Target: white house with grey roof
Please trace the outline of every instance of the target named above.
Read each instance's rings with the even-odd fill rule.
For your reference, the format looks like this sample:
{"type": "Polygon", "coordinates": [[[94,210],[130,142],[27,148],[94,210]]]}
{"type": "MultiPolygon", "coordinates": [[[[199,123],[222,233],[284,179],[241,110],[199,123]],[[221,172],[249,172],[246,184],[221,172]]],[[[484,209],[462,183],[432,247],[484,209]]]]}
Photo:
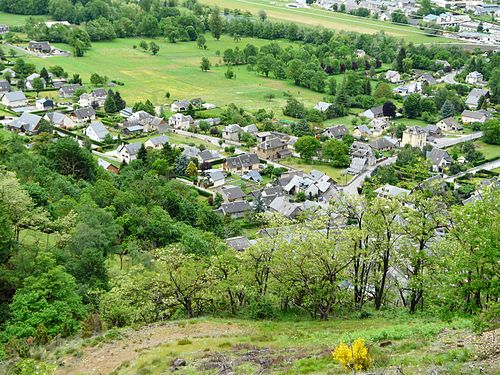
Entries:
{"type": "Polygon", "coordinates": [[[76,90],[82,87],[80,84],[67,84],[69,85],[64,85],[61,87],[60,87],[58,92],[60,97],[67,99],[72,98],[76,90]]]}
{"type": "Polygon", "coordinates": [[[446,150],[443,150],[435,147],[430,151],[426,151],[426,159],[430,161],[432,165],[433,172],[438,172],[442,171],[447,168],[452,164],[453,160],[446,150]]]}
{"type": "Polygon", "coordinates": [[[138,142],[134,143],[128,144],[123,144],[117,148],[118,159],[123,162],[129,163],[132,161],[137,159],[137,155],[142,145],[142,143],[138,142]]]}
{"type": "Polygon", "coordinates": [[[475,110],[479,108],[481,101],[482,98],[486,98],[490,92],[486,89],[475,88],[471,90],[471,91],[468,95],[465,101],[466,107],[472,110],[475,110]]]}
{"type": "Polygon", "coordinates": [[[331,138],[342,139],[343,136],[349,134],[349,131],[345,125],[336,125],[326,129],[322,134],[324,136],[331,139],[331,138]]]}
{"type": "Polygon", "coordinates": [[[389,198],[404,197],[410,194],[412,192],[409,190],[401,188],[388,184],[385,185],[375,190],[375,193],[380,197],[389,198]]]}
{"type": "Polygon", "coordinates": [[[332,104],[333,103],[329,103],[320,101],[314,107],[315,110],[322,112],[326,112],[332,104]]]}
{"type": "Polygon", "coordinates": [[[96,113],[93,107],[85,107],[84,108],[80,108],[75,110],[71,113],[71,118],[76,122],[81,123],[88,122],[92,121],[96,119],[96,113]]]}
{"type": "Polygon", "coordinates": [[[286,196],[278,196],[270,203],[269,207],[272,211],[277,212],[289,219],[295,219],[302,211],[300,205],[295,204],[290,202],[286,196]]]}
{"type": "Polygon", "coordinates": [[[360,116],[370,119],[384,117],[383,110],[383,106],[378,106],[369,109],[363,112],[360,116]]]}
{"type": "Polygon", "coordinates": [[[103,142],[106,136],[110,134],[108,130],[106,128],[102,123],[103,122],[96,122],[91,124],[86,128],[84,129],[83,133],[92,140],[99,142],[103,142]]]}
{"type": "Polygon", "coordinates": [[[441,130],[446,132],[455,131],[459,131],[463,130],[463,126],[457,123],[453,117],[449,117],[444,119],[443,119],[436,123],[436,127],[437,125],[441,130]]]}
{"type": "Polygon", "coordinates": [[[7,92],[2,98],[2,104],[6,106],[6,107],[15,108],[22,107],[27,105],[27,99],[25,95],[22,91],[16,91],[12,92],[7,92]]]}
{"type": "Polygon", "coordinates": [[[145,147],[147,148],[158,149],[162,149],[165,144],[169,142],[169,138],[165,135],[161,135],[161,136],[154,137],[150,139],[145,142],[145,147]]]}
{"type": "Polygon", "coordinates": [[[242,133],[243,129],[237,124],[232,124],[225,127],[222,132],[222,139],[238,142],[239,140],[240,133],[242,133]]]}
{"type": "Polygon", "coordinates": [[[483,83],[483,74],[477,71],[475,71],[468,74],[465,79],[466,83],[473,85],[479,84],[483,83]]]}
{"type": "Polygon", "coordinates": [[[171,111],[176,112],[181,112],[186,111],[189,107],[191,103],[189,101],[185,100],[180,100],[182,101],[174,101],[171,105],[171,111]]]}
{"type": "Polygon", "coordinates": [[[181,113],[176,113],[168,119],[168,123],[170,127],[171,126],[176,129],[187,130],[194,124],[194,121],[191,115],[185,115],[181,113]]]}
{"type": "Polygon", "coordinates": [[[224,164],[224,171],[241,175],[251,170],[260,170],[260,161],[258,157],[254,152],[249,154],[242,154],[234,157],[228,158],[224,164]]]}
{"type": "Polygon", "coordinates": [[[7,129],[18,132],[29,134],[37,134],[39,130],[40,123],[42,119],[42,117],[28,112],[24,112],[20,117],[15,119],[11,121],[7,124],[7,129]]]}
{"type": "Polygon", "coordinates": [[[461,115],[461,119],[463,124],[471,124],[476,122],[480,123],[484,123],[485,122],[493,117],[491,113],[490,113],[486,110],[470,111],[472,110],[464,110],[461,115]]]}
{"type": "Polygon", "coordinates": [[[225,176],[222,170],[218,169],[209,169],[204,172],[208,182],[214,188],[222,186],[225,184],[225,176]]]}
{"type": "Polygon", "coordinates": [[[44,119],[54,125],[54,126],[68,129],[72,128],[76,125],[75,123],[71,118],[64,114],[56,111],[57,112],[52,112],[45,114],[44,119]]]}

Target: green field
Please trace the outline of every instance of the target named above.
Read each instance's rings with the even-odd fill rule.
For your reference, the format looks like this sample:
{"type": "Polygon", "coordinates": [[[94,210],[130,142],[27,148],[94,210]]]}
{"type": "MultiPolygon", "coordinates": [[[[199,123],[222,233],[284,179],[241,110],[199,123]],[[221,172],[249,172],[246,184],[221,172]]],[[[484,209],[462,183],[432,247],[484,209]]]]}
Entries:
{"type": "Polygon", "coordinates": [[[475,143],[477,147],[477,150],[483,153],[483,154],[487,160],[495,157],[499,157],[500,155],[500,146],[496,145],[486,144],[487,143],[480,141],[475,142],[475,143]]]}
{"type": "MultiPolygon", "coordinates": [[[[283,92],[290,92],[311,107],[324,96],[307,89],[297,87],[291,82],[262,77],[254,72],[249,72],[246,66],[233,67],[237,79],[229,80],[224,77],[227,68],[222,65],[221,58],[216,56],[216,51],[221,51],[238,46],[243,49],[248,42],[260,47],[270,41],[246,38],[235,44],[232,38],[225,36],[218,41],[207,35],[208,50],[198,49],[195,42],[189,42],[172,44],[160,39],[154,40],[161,48],[158,55],[154,56],[133,46],[139,44],[140,39],[119,39],[108,42],[94,43],[92,48],[83,58],[67,57],[55,57],[44,59],[29,55],[25,56],[40,68],[43,66],[60,65],[70,73],[79,73],[88,84],[91,73],[97,73],[125,83],[119,90],[124,98],[131,104],[137,101],[151,99],[155,105],[167,104],[176,99],[188,99],[200,97],[219,106],[234,103],[247,109],[270,108],[280,112],[286,101],[283,92]],[[209,72],[202,72],[199,66],[203,56],[210,58],[213,66],[209,72]],[[272,93],[277,97],[270,102],[264,99],[265,94],[272,93]],[[170,100],[165,97],[166,91],[171,93],[170,100]]],[[[288,42],[282,42],[282,46],[287,46],[288,42]]],[[[69,47],[62,45],[63,49],[69,47]]]]}
{"type": "Polygon", "coordinates": [[[292,168],[301,170],[307,173],[311,172],[313,170],[317,170],[324,173],[333,179],[333,180],[342,185],[350,181],[353,176],[349,175],[344,176],[340,173],[344,170],[341,168],[336,168],[326,163],[319,162],[315,162],[307,163],[301,159],[294,157],[290,157],[279,161],[280,165],[281,164],[292,168]]]}
{"type": "MultiPolygon", "coordinates": [[[[0,12],[0,24],[6,24],[10,26],[20,26],[25,24],[26,20],[29,16],[25,15],[21,15],[5,13],[6,12],[0,12]]],[[[46,20],[50,17],[46,16],[35,16],[36,19],[41,20],[46,20]]]]}
{"type": "Polygon", "coordinates": [[[385,32],[396,37],[404,38],[407,42],[422,43],[450,43],[450,39],[431,36],[416,28],[408,26],[403,26],[381,21],[328,11],[316,8],[302,9],[294,9],[286,7],[285,4],[292,2],[288,0],[277,0],[273,1],[265,0],[200,0],[201,3],[220,6],[220,8],[239,9],[245,11],[249,11],[256,16],[259,10],[264,10],[271,19],[287,22],[291,22],[314,26],[322,26],[330,29],[352,31],[363,33],[375,33],[381,31],[385,32]]]}

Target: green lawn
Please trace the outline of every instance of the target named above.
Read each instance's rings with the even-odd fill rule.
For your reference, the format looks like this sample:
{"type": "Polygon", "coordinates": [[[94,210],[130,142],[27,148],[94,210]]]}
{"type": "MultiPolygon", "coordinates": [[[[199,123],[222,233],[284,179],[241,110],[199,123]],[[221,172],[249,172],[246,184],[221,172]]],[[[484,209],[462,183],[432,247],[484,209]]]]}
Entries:
{"type": "MultiPolygon", "coordinates": [[[[307,106],[312,106],[324,96],[304,88],[297,87],[291,82],[262,77],[254,72],[249,72],[246,66],[233,67],[237,79],[229,80],[224,77],[227,68],[216,64],[222,64],[222,59],[216,56],[215,52],[237,47],[244,48],[248,42],[260,47],[271,42],[266,40],[244,38],[238,44],[226,35],[217,41],[207,34],[208,50],[198,49],[195,42],[188,42],[172,44],[160,39],[154,40],[160,47],[160,53],[156,57],[133,46],[139,44],[140,39],[117,39],[113,41],[94,43],[91,50],[83,58],[67,57],[55,57],[44,59],[28,55],[25,56],[39,67],[57,65],[61,66],[70,73],[79,73],[87,84],[92,73],[97,73],[126,84],[118,89],[130,104],[140,100],[151,99],[155,105],[168,104],[175,99],[188,99],[200,97],[219,106],[234,103],[247,109],[254,110],[260,108],[273,109],[279,114],[286,101],[285,92],[289,92],[304,102],[307,106]],[[203,56],[209,57],[213,66],[209,72],[202,72],[199,66],[203,56]],[[277,97],[270,102],[264,99],[265,94],[272,93],[277,97]],[[171,93],[170,100],[165,97],[166,91],[171,93]]],[[[291,45],[287,42],[281,42],[282,46],[291,45]]],[[[62,48],[68,49],[67,46],[61,45],[62,48]]]]}
{"type": "Polygon", "coordinates": [[[493,145],[487,144],[481,141],[477,141],[478,142],[475,142],[476,146],[478,147],[477,150],[483,153],[486,159],[490,159],[496,157],[500,157],[500,146],[498,145],[493,145]]]}
{"type": "MultiPolygon", "coordinates": [[[[25,24],[26,20],[29,16],[25,15],[9,14],[11,13],[0,12],[0,24],[6,24],[10,26],[20,26],[25,24]]],[[[50,18],[47,16],[36,16],[34,17],[38,20],[47,20],[50,18]]]]}
{"type": "MultiPolygon", "coordinates": [[[[317,170],[322,172],[329,176],[334,180],[340,184],[346,183],[346,177],[340,173],[344,170],[341,168],[335,168],[330,165],[326,163],[318,162],[313,162],[307,163],[301,159],[295,157],[291,157],[286,159],[280,160],[279,163],[292,168],[302,170],[307,173],[311,172],[313,170],[317,170]]],[[[347,174],[347,183],[353,177],[347,174]]]]}
{"type": "Polygon", "coordinates": [[[338,30],[354,31],[362,33],[375,33],[383,31],[396,37],[404,38],[406,42],[423,43],[450,43],[450,39],[426,35],[423,31],[413,27],[398,25],[373,19],[356,17],[351,15],[332,12],[317,8],[303,9],[294,9],[286,7],[285,5],[294,1],[286,0],[277,0],[273,1],[265,0],[200,0],[201,3],[220,6],[220,8],[239,9],[245,11],[249,11],[256,16],[259,10],[264,10],[270,19],[288,22],[298,23],[311,26],[323,26],[327,28],[338,30]]]}

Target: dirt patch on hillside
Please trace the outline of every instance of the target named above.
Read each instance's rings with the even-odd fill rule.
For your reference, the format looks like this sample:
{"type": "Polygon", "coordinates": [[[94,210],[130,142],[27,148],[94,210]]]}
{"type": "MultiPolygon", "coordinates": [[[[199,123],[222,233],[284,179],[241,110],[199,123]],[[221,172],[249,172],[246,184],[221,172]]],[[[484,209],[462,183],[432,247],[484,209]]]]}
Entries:
{"type": "Polygon", "coordinates": [[[137,359],[143,352],[163,344],[174,342],[186,338],[215,337],[233,336],[244,333],[244,328],[235,325],[231,325],[214,323],[200,322],[201,323],[181,325],[177,324],[152,325],[144,327],[138,330],[127,330],[122,333],[122,338],[108,342],[101,343],[95,347],[89,347],[83,348],[79,351],[77,356],[65,357],[62,362],[56,373],[59,375],[82,374],[88,375],[99,374],[109,374],[116,370],[123,364],[137,359]]]}

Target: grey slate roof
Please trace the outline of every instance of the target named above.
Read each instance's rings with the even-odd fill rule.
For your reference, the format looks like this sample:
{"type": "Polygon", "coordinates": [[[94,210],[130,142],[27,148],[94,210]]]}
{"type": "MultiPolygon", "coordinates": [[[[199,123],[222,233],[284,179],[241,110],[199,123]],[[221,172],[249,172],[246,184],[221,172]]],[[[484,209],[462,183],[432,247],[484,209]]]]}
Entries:
{"type": "Polygon", "coordinates": [[[0,80],[0,91],[2,92],[6,92],[10,91],[11,87],[10,83],[6,80],[0,80]]]}
{"type": "Polygon", "coordinates": [[[252,246],[252,244],[248,238],[241,236],[239,237],[235,237],[226,239],[226,243],[232,248],[237,251],[242,251],[252,246]]]}
{"type": "Polygon", "coordinates": [[[164,145],[164,144],[169,142],[169,138],[167,136],[163,135],[161,136],[155,137],[150,139],[150,142],[155,146],[164,145]]]}
{"type": "Polygon", "coordinates": [[[255,164],[259,164],[260,162],[258,156],[254,153],[250,153],[252,154],[243,154],[233,157],[227,159],[227,164],[228,164],[230,168],[238,168],[247,167],[251,166],[255,164]]]}
{"type": "Polygon", "coordinates": [[[10,102],[21,101],[26,100],[26,98],[25,94],[21,91],[16,91],[12,92],[9,92],[5,94],[5,98],[10,102]]]}
{"type": "Polygon", "coordinates": [[[491,118],[493,116],[488,111],[484,110],[473,111],[469,110],[464,110],[461,115],[467,117],[480,120],[483,116],[486,116],[487,119],[491,118]]]}
{"type": "Polygon", "coordinates": [[[221,192],[226,196],[228,200],[234,200],[244,198],[246,195],[240,187],[236,186],[225,186],[221,188],[221,192]]]}
{"type": "Polygon", "coordinates": [[[447,151],[434,147],[431,151],[427,151],[426,156],[427,159],[431,161],[433,165],[437,165],[436,166],[441,164],[443,160],[449,163],[453,161],[447,151]]]}
{"type": "Polygon", "coordinates": [[[95,116],[96,112],[95,111],[92,107],[83,107],[85,108],[81,108],[77,109],[73,112],[76,118],[77,117],[79,119],[91,118],[89,117],[95,116]]]}
{"type": "Polygon", "coordinates": [[[42,117],[28,112],[24,112],[20,117],[15,119],[10,122],[8,126],[14,128],[19,129],[23,128],[26,132],[35,132],[42,118],[42,117]]]}
{"type": "Polygon", "coordinates": [[[125,148],[130,156],[136,155],[139,151],[143,143],[137,142],[134,143],[128,144],[123,145],[122,148],[125,148]]]}
{"type": "Polygon", "coordinates": [[[243,213],[251,210],[251,205],[246,201],[236,201],[238,202],[225,203],[221,205],[221,210],[223,214],[234,214],[243,213]]]}
{"type": "Polygon", "coordinates": [[[103,124],[102,122],[96,122],[89,125],[88,128],[92,128],[95,133],[98,137],[100,139],[104,139],[107,134],[109,134],[109,132],[103,124]]]}

